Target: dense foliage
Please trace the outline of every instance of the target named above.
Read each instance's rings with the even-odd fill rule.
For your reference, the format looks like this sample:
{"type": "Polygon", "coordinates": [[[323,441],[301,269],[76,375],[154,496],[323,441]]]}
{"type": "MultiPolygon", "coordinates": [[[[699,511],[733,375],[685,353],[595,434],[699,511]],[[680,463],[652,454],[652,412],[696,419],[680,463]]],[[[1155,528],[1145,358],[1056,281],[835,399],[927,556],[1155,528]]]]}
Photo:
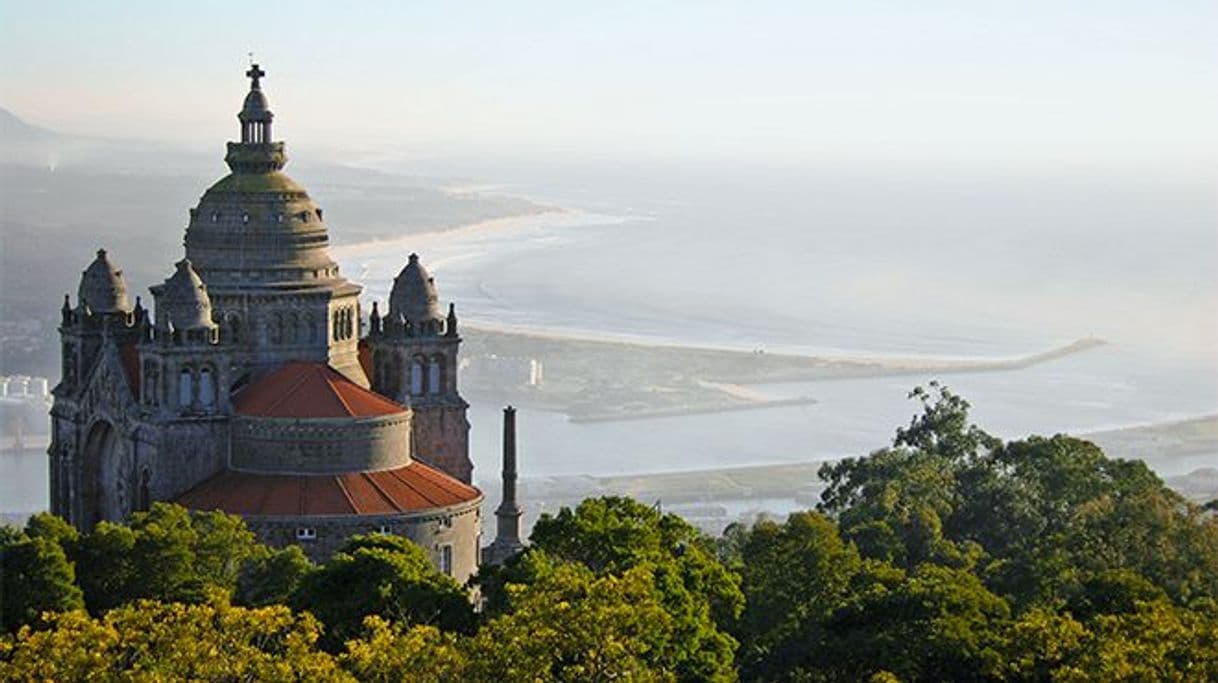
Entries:
{"type": "Polygon", "coordinates": [[[826,486],[819,509],[730,528],[712,540],[676,516],[622,497],[597,498],[538,520],[528,550],[463,587],[435,570],[420,549],[398,537],[357,536],[324,565],[314,565],[295,547],[277,551],[260,545],[238,518],[159,504],[121,524],[103,523],[84,535],[51,515],[35,515],[23,530],[1,529],[0,680],[26,680],[609,681],[1081,681],[1218,680],[1218,524],[1215,514],[1182,500],[1140,462],[1112,460],[1088,442],[1061,435],[1003,443],[969,422],[967,401],[934,384],[911,394],[923,407],[888,448],[821,468],[826,486]]]}

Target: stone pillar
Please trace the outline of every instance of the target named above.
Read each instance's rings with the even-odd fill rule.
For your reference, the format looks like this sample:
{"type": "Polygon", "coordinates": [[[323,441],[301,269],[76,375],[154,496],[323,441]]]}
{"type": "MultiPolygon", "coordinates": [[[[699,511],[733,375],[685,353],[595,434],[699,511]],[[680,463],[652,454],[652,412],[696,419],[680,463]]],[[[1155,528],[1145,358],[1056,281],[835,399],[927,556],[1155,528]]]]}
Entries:
{"type": "Polygon", "coordinates": [[[517,490],[516,409],[508,405],[504,411],[503,444],[503,466],[502,475],[503,495],[501,505],[496,509],[497,533],[495,540],[484,552],[484,564],[500,564],[523,549],[524,545],[521,539],[521,522],[522,510],[517,501],[517,490]]]}

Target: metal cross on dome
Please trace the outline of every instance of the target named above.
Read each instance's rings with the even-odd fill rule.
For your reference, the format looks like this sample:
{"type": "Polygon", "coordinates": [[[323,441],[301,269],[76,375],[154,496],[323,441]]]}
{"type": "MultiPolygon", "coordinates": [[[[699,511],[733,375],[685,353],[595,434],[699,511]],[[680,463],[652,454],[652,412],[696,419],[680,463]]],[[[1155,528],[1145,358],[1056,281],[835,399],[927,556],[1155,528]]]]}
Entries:
{"type": "Polygon", "coordinates": [[[260,89],[259,79],[267,74],[264,71],[260,69],[258,64],[251,64],[251,68],[244,74],[252,80],[251,85],[252,89],[260,89]]]}

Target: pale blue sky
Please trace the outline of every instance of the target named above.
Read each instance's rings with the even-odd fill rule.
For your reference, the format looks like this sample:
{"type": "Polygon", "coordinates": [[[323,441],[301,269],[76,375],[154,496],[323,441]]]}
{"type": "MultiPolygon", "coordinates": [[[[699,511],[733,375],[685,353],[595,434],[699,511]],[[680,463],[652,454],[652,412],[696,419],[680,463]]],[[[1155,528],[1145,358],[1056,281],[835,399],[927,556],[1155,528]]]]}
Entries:
{"type": "Polygon", "coordinates": [[[977,2],[445,2],[0,2],[0,105],[30,120],[79,133],[167,139],[205,146],[232,136],[248,50],[263,64],[280,137],[321,146],[361,148],[384,141],[425,154],[588,154],[741,157],[784,160],[976,160],[1021,163],[1209,164],[1218,156],[1218,4],[1211,1],[977,2]]]}

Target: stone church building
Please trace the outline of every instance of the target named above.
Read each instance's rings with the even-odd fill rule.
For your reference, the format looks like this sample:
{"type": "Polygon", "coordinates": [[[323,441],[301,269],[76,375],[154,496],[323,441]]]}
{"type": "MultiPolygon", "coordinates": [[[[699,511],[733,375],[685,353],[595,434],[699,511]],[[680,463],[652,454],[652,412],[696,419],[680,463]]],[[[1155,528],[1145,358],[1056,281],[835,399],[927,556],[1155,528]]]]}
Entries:
{"type": "MultiPolygon", "coordinates": [[[[363,337],[360,286],[344,278],[329,253],[323,210],[285,173],[285,143],[272,140],[272,114],[259,80],[266,74],[255,65],[246,73],[252,83],[239,114],[240,142],[228,142],[225,160],[232,172],[207,189],[189,214],[184,256],[163,283],[152,287],[152,312],[136,296],[133,305],[121,272],[103,249],[83,273],[75,304],[66,295],[61,313],[62,381],[53,391],[50,479],[52,511],[84,530],[103,520],[119,520],[160,500],[199,510],[220,510],[242,516],[263,541],[277,546],[298,542],[315,560],[326,557],[352,534],[378,532],[405,535],[429,552],[438,567],[463,582],[479,564],[482,492],[472,486],[465,401],[458,391],[459,329],[454,305],[442,310],[433,278],[412,253],[394,282],[385,312],[374,302],[363,337]]],[[[487,556],[494,559],[519,548],[519,509],[513,497],[498,508],[501,535],[487,556]]],[[[515,453],[513,418],[510,490],[514,493],[515,453]]]]}

